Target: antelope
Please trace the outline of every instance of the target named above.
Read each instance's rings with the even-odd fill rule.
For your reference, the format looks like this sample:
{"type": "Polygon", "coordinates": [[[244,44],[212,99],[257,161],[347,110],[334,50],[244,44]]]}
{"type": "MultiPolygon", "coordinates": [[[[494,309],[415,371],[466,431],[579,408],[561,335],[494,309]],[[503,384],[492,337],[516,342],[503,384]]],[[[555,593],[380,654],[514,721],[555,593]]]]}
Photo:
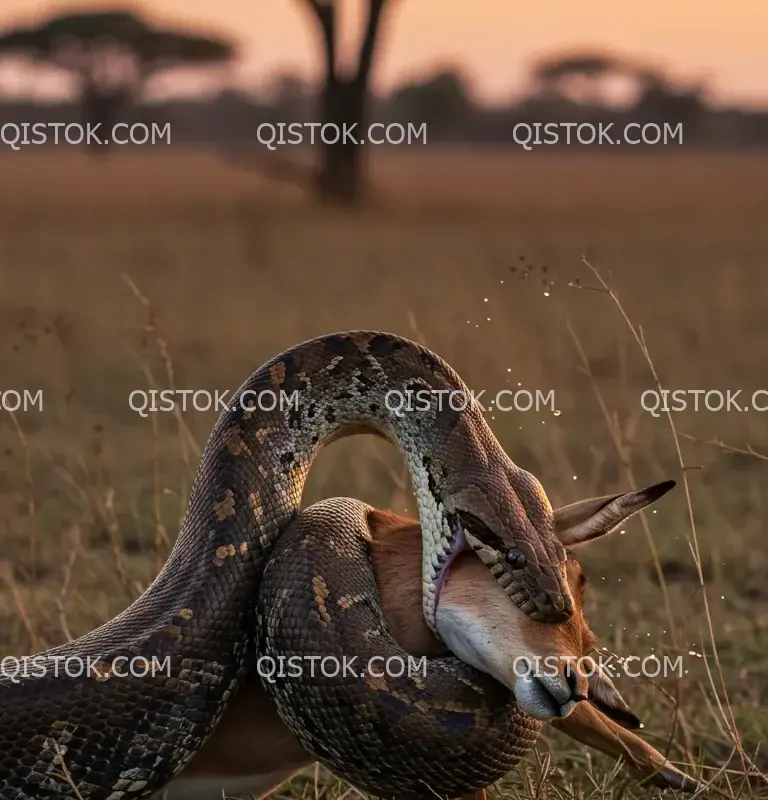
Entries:
{"type": "MultiPolygon", "coordinates": [[[[421,581],[421,530],[418,520],[372,508],[368,521],[371,535],[372,562],[384,615],[395,640],[411,655],[433,657],[451,653],[510,687],[526,712],[548,722],[567,735],[618,760],[624,758],[632,775],[661,787],[694,791],[700,784],[673,766],[664,756],[630,730],[641,724],[604,671],[592,670],[590,676],[561,673],[548,681],[513,674],[514,659],[555,657],[559,664],[587,656],[598,642],[583,616],[585,577],[577,560],[568,560],[568,581],[577,608],[570,621],[559,624],[535,622],[513,605],[476,554],[467,549],[456,557],[440,597],[437,618],[440,642],[428,628],[422,614],[421,581]],[[563,696],[559,689],[570,687],[563,696]]],[[[263,797],[315,761],[281,721],[256,674],[243,685],[210,738],[182,773],[152,800],[212,800],[224,797],[263,797]]],[[[556,533],[567,550],[602,536],[656,498],[635,503],[629,511],[617,514],[614,502],[630,496],[620,495],[581,501],[555,511],[556,533]]],[[[480,800],[485,792],[468,796],[480,800]]]]}

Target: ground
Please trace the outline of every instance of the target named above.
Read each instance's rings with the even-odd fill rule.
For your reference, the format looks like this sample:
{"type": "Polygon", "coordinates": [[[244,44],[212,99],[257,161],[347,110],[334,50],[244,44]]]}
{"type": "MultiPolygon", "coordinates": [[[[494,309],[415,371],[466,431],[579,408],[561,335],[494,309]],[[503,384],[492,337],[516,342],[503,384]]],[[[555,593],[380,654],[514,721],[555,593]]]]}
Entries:
{"type": "MultiPolygon", "coordinates": [[[[4,191],[0,203],[0,367],[4,391],[42,390],[44,408],[1,414],[0,655],[32,652],[81,634],[120,611],[151,582],[173,542],[200,450],[216,417],[215,410],[139,415],[128,406],[131,391],[171,385],[233,392],[256,367],[284,348],[315,335],[350,328],[384,329],[421,340],[444,357],[486,401],[503,388],[554,391],[554,401],[528,411],[488,411],[489,423],[512,459],[540,477],[554,505],[674,478],[679,486],[650,512],[580,556],[589,579],[587,616],[605,648],[622,656],[681,655],[683,675],[657,679],[619,678],[619,687],[645,722],[644,736],[678,765],[710,779],[732,753],[734,720],[744,748],[764,772],[768,766],[761,745],[768,737],[768,609],[765,484],[768,474],[766,416],[758,410],[684,410],[655,416],[647,410],[657,386],[643,350],[643,341],[663,388],[740,391],[738,408],[750,407],[754,390],[767,389],[765,320],[768,241],[768,157],[752,155],[645,153],[636,156],[432,151],[380,155],[374,162],[375,201],[367,211],[351,214],[314,209],[300,197],[203,153],[116,154],[110,161],[28,151],[1,156],[4,191]]],[[[393,450],[370,437],[354,437],[323,451],[311,475],[306,502],[342,493],[399,511],[414,510],[404,467],[393,450]]],[[[496,797],[561,797],[648,796],[605,760],[552,733],[534,758],[499,787],[496,797]]],[[[724,796],[768,797],[768,785],[756,778],[745,788],[737,755],[717,781],[724,796]]],[[[322,775],[283,787],[282,795],[341,797],[348,789],[322,775]]],[[[768,409],[766,392],[754,400],[768,409]]]]}

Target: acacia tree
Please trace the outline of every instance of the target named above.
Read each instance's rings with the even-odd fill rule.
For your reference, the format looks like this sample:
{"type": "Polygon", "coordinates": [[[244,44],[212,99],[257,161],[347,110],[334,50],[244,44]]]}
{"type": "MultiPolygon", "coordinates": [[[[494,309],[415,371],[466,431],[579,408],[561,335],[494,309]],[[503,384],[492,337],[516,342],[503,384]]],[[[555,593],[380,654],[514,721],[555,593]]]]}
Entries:
{"type": "MultiPolygon", "coordinates": [[[[355,66],[350,74],[342,74],[338,64],[338,32],[336,0],[302,0],[313,16],[319,28],[324,51],[324,75],[320,99],[320,117],[324,124],[333,123],[341,131],[352,128],[355,138],[362,138],[369,118],[370,96],[370,77],[384,13],[389,0],[367,0],[367,11],[364,31],[355,66]]],[[[337,143],[321,145],[321,160],[314,177],[315,194],[323,201],[346,206],[354,205],[362,198],[365,186],[365,146],[355,145],[353,139],[341,135],[337,143]]]]}
{"type": "Polygon", "coordinates": [[[84,123],[101,124],[106,128],[114,123],[122,108],[139,100],[150,78],[170,68],[207,66],[230,61],[234,55],[233,43],[219,39],[153,27],[128,9],[60,14],[35,27],[20,27],[0,34],[0,57],[20,58],[42,66],[57,68],[73,76],[77,82],[84,123]]]}
{"type": "Polygon", "coordinates": [[[578,100],[586,98],[595,104],[600,104],[602,94],[600,85],[603,80],[624,70],[624,64],[611,55],[601,53],[586,52],[556,56],[539,62],[534,69],[534,75],[541,92],[546,95],[554,94],[578,100]]]}

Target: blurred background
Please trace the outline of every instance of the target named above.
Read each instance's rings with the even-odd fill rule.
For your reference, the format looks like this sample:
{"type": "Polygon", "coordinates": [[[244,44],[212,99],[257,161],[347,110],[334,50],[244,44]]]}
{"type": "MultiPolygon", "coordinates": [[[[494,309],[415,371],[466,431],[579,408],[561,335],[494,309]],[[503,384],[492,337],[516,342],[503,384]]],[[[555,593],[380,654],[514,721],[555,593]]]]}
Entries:
{"type": "MultiPolygon", "coordinates": [[[[449,361],[473,389],[492,397],[504,387],[554,393],[556,408],[487,413],[489,423],[512,459],[540,477],[554,505],[674,478],[680,485],[653,511],[580,555],[589,578],[587,616],[605,648],[624,656],[681,655],[684,678],[619,679],[620,689],[647,724],[643,735],[674,762],[710,778],[725,763],[717,784],[726,796],[768,796],[765,783],[734,750],[736,737],[763,773],[768,669],[767,418],[749,399],[766,385],[766,269],[768,265],[768,8],[752,2],[542,2],[526,8],[497,0],[474,4],[449,0],[218,0],[156,0],[135,6],[4,1],[0,13],[0,391],[6,393],[0,417],[0,649],[3,654],[33,652],[86,632],[126,607],[151,582],[173,543],[202,447],[218,413],[213,409],[139,415],[128,406],[131,391],[169,388],[233,391],[265,360],[299,341],[338,329],[385,329],[425,343],[449,361]],[[373,121],[427,132],[399,145],[330,144],[263,145],[271,126],[294,122],[357,125],[358,140],[373,121]],[[124,145],[52,144],[22,144],[33,123],[98,125],[102,141],[114,124],[145,125],[157,140],[124,145]],[[642,407],[642,393],[659,387],[739,391],[742,411],[693,409],[655,417],[642,407]],[[526,129],[549,123],[607,125],[618,145],[565,143],[520,147],[526,129]],[[632,145],[620,140],[628,122],[683,131],[656,143],[632,145]],[[16,409],[8,390],[44,398],[16,409]]],[[[340,494],[414,514],[407,472],[392,447],[357,436],[324,450],[312,472],[305,501],[340,494]]],[[[542,743],[556,755],[531,759],[499,789],[505,797],[610,796],[623,781],[606,761],[549,732],[542,743]]],[[[624,796],[646,797],[648,790],[630,787],[624,796]]],[[[285,792],[315,791],[296,781],[285,792]]]]}

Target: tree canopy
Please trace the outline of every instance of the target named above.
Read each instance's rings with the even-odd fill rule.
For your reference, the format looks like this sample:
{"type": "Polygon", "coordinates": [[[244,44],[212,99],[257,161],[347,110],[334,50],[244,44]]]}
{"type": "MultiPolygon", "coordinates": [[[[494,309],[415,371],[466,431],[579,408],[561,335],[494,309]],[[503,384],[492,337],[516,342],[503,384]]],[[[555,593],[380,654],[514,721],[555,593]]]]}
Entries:
{"type": "Polygon", "coordinates": [[[224,39],[153,26],[128,8],[79,12],[61,13],[36,26],[20,26],[0,34],[0,58],[18,58],[38,65],[54,67],[74,76],[78,83],[84,117],[89,122],[111,123],[126,102],[136,102],[150,78],[162,71],[179,67],[200,67],[228,63],[234,56],[235,49],[232,42],[224,39]]]}
{"type": "Polygon", "coordinates": [[[157,72],[178,66],[199,66],[227,62],[234,56],[234,45],[229,41],[202,35],[193,35],[174,30],[154,27],[130,10],[97,11],[58,14],[37,26],[15,28],[0,35],[0,56],[17,57],[56,67],[96,83],[142,83],[157,72]]]}

